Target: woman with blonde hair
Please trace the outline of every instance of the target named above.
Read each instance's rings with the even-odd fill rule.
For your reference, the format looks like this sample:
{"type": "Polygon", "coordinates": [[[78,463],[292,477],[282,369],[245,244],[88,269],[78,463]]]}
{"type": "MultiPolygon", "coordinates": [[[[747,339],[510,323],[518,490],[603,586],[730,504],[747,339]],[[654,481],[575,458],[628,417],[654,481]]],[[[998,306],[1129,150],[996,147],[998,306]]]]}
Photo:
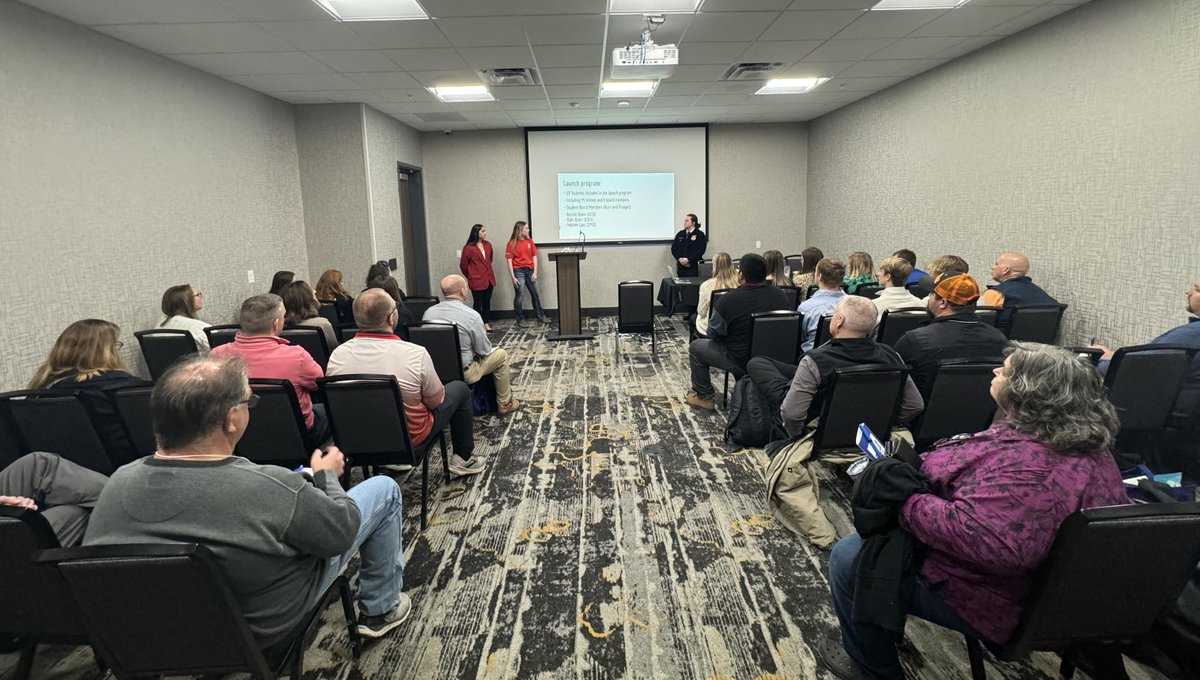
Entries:
{"type": "Polygon", "coordinates": [[[285,325],[315,327],[320,329],[325,338],[327,350],[332,351],[338,344],[333,327],[329,320],[319,315],[319,302],[312,288],[304,280],[298,280],[284,286],[280,293],[285,309],[285,325]]]}
{"type": "Polygon", "coordinates": [[[181,330],[188,330],[195,341],[198,350],[206,353],[209,349],[209,341],[203,330],[211,325],[197,319],[197,314],[203,307],[203,294],[194,290],[188,283],[169,287],[162,297],[161,310],[165,316],[164,320],[158,324],[158,328],[181,330]]]}
{"type": "Polygon", "coordinates": [[[739,272],[733,267],[731,256],[725,252],[718,252],[712,260],[713,266],[712,277],[703,282],[700,287],[696,321],[695,325],[697,335],[702,337],[706,336],[711,308],[712,293],[717,290],[737,288],[740,284],[739,279],[739,272]]]}
{"type": "Polygon", "coordinates": [[[84,319],[70,324],[58,337],[46,360],[36,371],[28,385],[28,389],[59,391],[77,393],[81,401],[87,405],[97,431],[115,465],[121,465],[140,457],[130,440],[108,390],[128,384],[140,383],[140,379],[130,374],[118,353],[123,344],[119,341],[120,329],[113,322],[97,319],[84,319]]]}
{"type": "Polygon", "coordinates": [[[859,286],[865,284],[876,284],[877,280],[874,270],[873,260],[870,254],[861,251],[857,251],[850,254],[848,261],[848,268],[843,282],[847,289],[847,294],[855,294],[859,286]]]}

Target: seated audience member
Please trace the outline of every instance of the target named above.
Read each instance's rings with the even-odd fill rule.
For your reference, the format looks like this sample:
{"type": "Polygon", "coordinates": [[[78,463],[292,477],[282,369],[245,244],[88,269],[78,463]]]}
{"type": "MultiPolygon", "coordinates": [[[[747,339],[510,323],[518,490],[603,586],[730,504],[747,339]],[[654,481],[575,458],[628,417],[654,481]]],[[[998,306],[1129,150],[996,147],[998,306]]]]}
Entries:
{"type": "Polygon", "coordinates": [[[807,299],[799,305],[798,309],[803,315],[803,331],[802,350],[806,352],[812,349],[821,317],[832,313],[835,306],[846,294],[840,287],[845,275],[845,265],[837,258],[824,258],[817,263],[815,272],[818,289],[807,299]]]}
{"type": "MultiPolygon", "coordinates": [[[[829,342],[805,354],[797,366],[764,357],[753,357],[748,364],[748,373],[774,413],[779,413],[785,431],[790,437],[804,433],[810,421],[819,417],[830,378],[837,368],[869,364],[903,365],[903,360],[890,348],[868,337],[875,324],[875,307],[869,299],[855,296],[845,296],[836,303],[830,325],[832,338],[829,342]]],[[[897,417],[897,425],[905,425],[923,409],[924,401],[911,379],[907,379],[902,401],[897,417]]]]}
{"type": "Polygon", "coordinates": [[[269,294],[279,295],[283,288],[294,280],[295,276],[294,272],[288,271],[277,271],[273,276],[269,294]]]}
{"type": "Polygon", "coordinates": [[[857,251],[850,254],[846,273],[843,281],[847,294],[855,294],[860,285],[877,283],[872,257],[866,252],[857,251]]]}
{"type": "Polygon", "coordinates": [[[424,314],[424,321],[437,320],[457,323],[460,342],[461,360],[466,384],[475,384],[486,375],[492,375],[495,383],[498,408],[496,413],[503,415],[517,410],[522,403],[512,395],[510,369],[507,352],[502,348],[494,348],[489,339],[480,313],[465,304],[468,288],[467,279],[460,275],[451,275],[442,279],[440,286],[444,300],[429,308],[424,314]]]}
{"type": "Polygon", "coordinates": [[[684,398],[689,405],[706,410],[715,410],[714,398],[715,392],[711,382],[710,367],[730,371],[739,376],[744,374],[750,351],[750,336],[753,312],[785,310],[790,307],[789,297],[777,288],[766,282],[767,273],[765,259],[756,253],[748,253],[740,259],[739,287],[721,297],[713,307],[707,327],[707,338],[696,339],[689,346],[689,359],[691,374],[691,389],[684,398]]]}
{"type": "Polygon", "coordinates": [[[369,289],[356,297],[354,311],[360,331],[354,338],[342,344],[331,355],[327,370],[330,376],[349,374],[383,374],[396,376],[402,396],[406,421],[412,445],[417,446],[449,425],[454,445],[449,467],[452,474],[459,476],[478,474],[484,470],[484,459],[474,454],[472,398],[467,384],[456,380],[444,385],[438,377],[429,353],[425,348],[402,340],[391,331],[397,323],[397,302],[383,290],[369,289]]]}
{"type": "Polygon", "coordinates": [[[815,283],[815,269],[818,262],[824,258],[823,252],[818,248],[814,247],[808,247],[801,252],[801,266],[798,272],[794,271],[791,275],[793,284],[802,290],[802,295],[807,288],[815,283]]]}
{"type": "MultiPolygon", "coordinates": [[[[393,278],[392,272],[387,262],[381,260],[371,265],[368,270],[366,278],[366,285],[367,289],[371,288],[373,283],[380,279],[393,278]]],[[[399,294],[400,301],[407,299],[407,296],[399,286],[398,282],[396,282],[396,288],[400,291],[399,294]]]]}
{"type": "Polygon", "coordinates": [[[396,305],[397,319],[393,332],[404,340],[408,338],[407,326],[418,320],[412,312],[404,303],[405,296],[396,279],[390,275],[376,277],[369,282],[367,290],[376,289],[383,290],[393,299],[396,305]]]}
{"type": "Polygon", "coordinates": [[[912,271],[906,280],[898,283],[902,287],[910,283],[914,283],[927,274],[916,267],[916,255],[911,249],[900,249],[893,253],[892,257],[897,257],[902,259],[909,264],[912,271]]]}
{"type": "Polygon", "coordinates": [[[257,465],[233,453],[249,422],[254,401],[241,360],[229,357],[189,357],[172,366],[154,386],[151,405],[158,452],[118,470],[107,483],[93,512],[84,544],[199,543],[213,551],[252,633],[264,648],[283,642],[358,552],[361,556],[358,583],[358,632],[365,637],[378,638],[403,622],[412,610],[409,598],[403,593],[402,506],[399,486],[385,475],[368,478],[344,493],[338,479],[344,472],[345,458],[336,447],[314,452],[310,461],[312,477],[277,466],[257,465]]]}
{"type": "Polygon", "coordinates": [[[71,462],[51,453],[33,452],[18,459],[0,471],[0,505],[39,511],[49,524],[62,547],[72,547],[82,543],[92,511],[108,478],[104,475],[71,462]]]}
{"type": "Polygon", "coordinates": [[[225,357],[236,356],[244,361],[249,378],[289,380],[295,392],[310,440],[315,446],[329,437],[329,428],[323,404],[312,404],[311,393],[317,390],[317,379],[323,377],[323,370],[306,350],[278,336],[284,325],[285,309],[280,296],[272,294],[251,296],[242,303],[239,318],[240,330],[232,341],[213,349],[210,355],[225,357]]]}
{"type": "Polygon", "coordinates": [[[1008,341],[1004,333],[979,318],[974,312],[980,293],[977,283],[969,275],[953,272],[940,274],[936,281],[927,276],[922,279],[919,287],[928,294],[924,305],[933,318],[920,327],[905,333],[895,344],[895,350],[912,368],[911,376],[924,397],[928,397],[930,384],[939,361],[950,359],[982,359],[1002,357],[1008,341]]]}
{"type": "MultiPolygon", "coordinates": [[[[922,456],[920,469],[931,491],[914,493],[898,507],[899,526],[927,550],[923,563],[896,564],[887,576],[909,584],[892,610],[878,607],[878,596],[855,592],[856,560],[864,540],[854,533],[836,543],[830,557],[830,582],[834,607],[841,626],[843,650],[833,642],[818,649],[822,662],[841,678],[904,679],[896,648],[906,612],[947,628],[1000,645],[1007,642],[1016,626],[1034,574],[1047,555],[1063,519],[1079,509],[1129,503],[1121,478],[1110,452],[1118,421],[1097,373],[1062,347],[1015,342],[1003,366],[996,369],[990,392],[999,409],[993,427],[973,435],[944,441],[922,456]]],[[[898,473],[888,469],[890,480],[898,473]]]]}
{"type": "Polygon", "coordinates": [[[704,338],[707,334],[708,323],[711,312],[711,301],[713,292],[717,290],[732,289],[739,287],[738,272],[733,266],[729,253],[719,252],[714,257],[712,261],[713,267],[712,276],[701,284],[698,294],[698,305],[695,326],[697,335],[704,338]]]}
{"type": "Polygon", "coordinates": [[[936,258],[927,264],[927,275],[934,278],[943,273],[948,272],[957,272],[965,274],[969,273],[969,265],[964,259],[956,255],[944,255],[936,258]]]}
{"type": "Polygon", "coordinates": [[[204,330],[209,324],[198,319],[197,314],[203,307],[203,293],[195,292],[189,284],[169,287],[162,297],[161,309],[166,318],[158,324],[158,328],[189,331],[192,336],[199,351],[206,353],[209,349],[209,341],[204,330]]]}
{"type": "Polygon", "coordinates": [[[80,401],[87,406],[98,435],[116,466],[122,465],[140,457],[129,436],[110,393],[114,389],[142,381],[130,374],[117,351],[124,345],[119,340],[120,330],[114,323],[98,319],[86,319],[71,323],[57,339],[46,360],[36,371],[27,389],[78,393],[80,401]]]}
{"type": "Polygon", "coordinates": [[[884,260],[880,265],[879,274],[879,281],[883,288],[872,301],[877,311],[877,319],[882,319],[884,311],[922,306],[922,301],[910,293],[905,287],[911,267],[907,260],[894,256],[884,260]]]}
{"type": "Polygon", "coordinates": [[[768,250],[763,253],[763,257],[767,267],[767,281],[778,287],[784,287],[791,288],[795,287],[785,270],[786,265],[786,261],[782,252],[778,250],[768,250]]]}
{"type": "MultiPolygon", "coordinates": [[[[1027,258],[1019,253],[1007,252],[999,255],[990,267],[991,278],[998,284],[987,288],[981,298],[982,304],[989,306],[1002,307],[1006,310],[1017,307],[1047,304],[1057,304],[1056,300],[1033,282],[1027,274],[1030,266],[1027,258]]],[[[1003,327],[1009,315],[1005,312],[1001,312],[997,323],[1003,327]]]]}
{"type": "Polygon", "coordinates": [[[353,297],[344,286],[343,274],[340,270],[330,269],[323,272],[316,285],[315,292],[319,302],[334,304],[337,310],[339,322],[346,323],[353,323],[352,307],[353,297]]]}
{"type": "Polygon", "coordinates": [[[319,308],[320,304],[312,288],[305,281],[299,280],[286,285],[280,293],[285,309],[285,324],[291,326],[301,326],[314,327],[320,329],[325,339],[328,350],[332,351],[338,344],[334,329],[329,320],[319,315],[319,308]]]}

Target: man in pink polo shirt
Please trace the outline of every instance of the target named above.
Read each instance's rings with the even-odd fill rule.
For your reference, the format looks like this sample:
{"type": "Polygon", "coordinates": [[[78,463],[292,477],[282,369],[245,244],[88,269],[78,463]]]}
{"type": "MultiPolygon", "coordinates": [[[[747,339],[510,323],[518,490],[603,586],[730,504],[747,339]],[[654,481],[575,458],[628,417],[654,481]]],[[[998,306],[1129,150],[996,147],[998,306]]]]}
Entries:
{"type": "Polygon", "coordinates": [[[323,377],[323,371],[307,351],[278,336],[284,325],[285,308],[281,298],[273,294],[263,294],[248,298],[242,304],[239,317],[240,329],[233,342],[218,346],[211,351],[212,356],[238,356],[245,362],[248,378],[281,379],[290,381],[296,393],[311,446],[317,446],[329,437],[329,428],[323,405],[312,403],[311,393],[317,389],[316,379],[323,377]]]}
{"type": "Polygon", "coordinates": [[[327,369],[330,376],[349,374],[383,374],[396,376],[402,396],[406,423],[412,444],[416,447],[449,424],[453,447],[449,465],[450,473],[457,476],[475,475],[483,471],[484,462],[481,456],[474,456],[472,400],[469,387],[462,381],[456,380],[444,385],[438,377],[430,355],[424,347],[404,341],[393,333],[397,318],[397,302],[381,289],[369,289],[360,294],[353,302],[354,319],[360,329],[354,338],[338,346],[330,356],[327,369]]]}

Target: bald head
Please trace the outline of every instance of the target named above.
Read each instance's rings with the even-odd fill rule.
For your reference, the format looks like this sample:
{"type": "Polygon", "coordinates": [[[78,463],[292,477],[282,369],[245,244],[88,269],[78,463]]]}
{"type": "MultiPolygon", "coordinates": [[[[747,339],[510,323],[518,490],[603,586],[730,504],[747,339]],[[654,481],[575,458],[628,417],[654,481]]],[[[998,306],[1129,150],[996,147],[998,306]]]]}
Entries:
{"type": "Polygon", "coordinates": [[[1029,259],[1022,254],[1015,252],[1006,252],[997,256],[991,267],[991,273],[993,280],[999,282],[1026,275],[1030,268],[1029,259]]]}
{"type": "Polygon", "coordinates": [[[868,298],[852,295],[840,299],[834,309],[830,327],[832,336],[836,338],[862,338],[868,336],[874,328],[877,317],[877,311],[875,305],[868,298]]]}
{"type": "Polygon", "coordinates": [[[440,281],[440,286],[443,297],[451,299],[465,300],[468,286],[466,279],[462,276],[457,274],[453,274],[445,277],[440,281]]]}
{"type": "Polygon", "coordinates": [[[393,325],[390,321],[390,317],[397,307],[397,302],[385,290],[374,288],[364,291],[355,298],[353,305],[353,312],[355,320],[360,329],[368,331],[378,331],[391,332],[393,325]]]}

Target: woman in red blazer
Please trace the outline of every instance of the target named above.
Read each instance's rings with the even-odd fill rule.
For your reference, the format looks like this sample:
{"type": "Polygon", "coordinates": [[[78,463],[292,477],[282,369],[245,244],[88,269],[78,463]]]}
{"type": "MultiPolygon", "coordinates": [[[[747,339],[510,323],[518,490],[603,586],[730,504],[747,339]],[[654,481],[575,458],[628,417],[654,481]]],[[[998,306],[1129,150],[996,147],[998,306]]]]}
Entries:
{"type": "Polygon", "coordinates": [[[487,228],[480,224],[475,224],[471,229],[468,240],[462,251],[460,262],[460,269],[467,280],[472,293],[473,307],[481,316],[485,324],[485,328],[490,331],[490,306],[492,293],[496,282],[492,265],[493,257],[493,248],[491,243],[486,240],[487,228]]]}

